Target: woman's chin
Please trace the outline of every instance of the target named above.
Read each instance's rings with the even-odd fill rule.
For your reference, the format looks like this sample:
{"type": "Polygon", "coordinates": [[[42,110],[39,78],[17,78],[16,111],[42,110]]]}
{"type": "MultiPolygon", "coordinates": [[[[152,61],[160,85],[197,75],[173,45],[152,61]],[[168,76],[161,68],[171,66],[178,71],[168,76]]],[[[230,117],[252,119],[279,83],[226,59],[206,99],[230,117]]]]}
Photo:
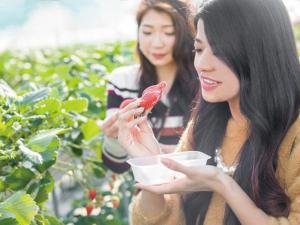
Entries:
{"type": "Polygon", "coordinates": [[[211,103],[215,103],[224,102],[224,100],[216,97],[217,96],[212,96],[202,95],[202,97],[206,102],[211,103]]]}

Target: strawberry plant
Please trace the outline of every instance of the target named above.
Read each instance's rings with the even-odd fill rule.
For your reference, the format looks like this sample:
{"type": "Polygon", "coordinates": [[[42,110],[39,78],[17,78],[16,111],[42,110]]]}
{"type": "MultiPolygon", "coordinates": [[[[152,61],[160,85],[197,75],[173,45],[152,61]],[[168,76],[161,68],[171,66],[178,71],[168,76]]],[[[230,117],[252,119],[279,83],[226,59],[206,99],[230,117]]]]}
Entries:
{"type": "Polygon", "coordinates": [[[106,95],[105,87],[106,83],[104,75],[112,71],[116,67],[133,62],[133,43],[122,44],[116,43],[99,47],[91,46],[78,46],[60,49],[47,49],[28,51],[8,51],[0,54],[0,74],[2,79],[0,83],[0,208],[0,224],[40,225],[57,224],[104,224],[128,224],[126,213],[129,198],[133,189],[130,184],[131,176],[127,174],[118,179],[111,179],[101,160],[101,132],[97,124],[97,119],[103,119],[105,115],[106,95]],[[90,189],[88,198],[83,194],[81,199],[74,199],[74,208],[63,218],[57,218],[50,213],[46,206],[49,194],[65,175],[70,176],[85,194],[90,189]],[[82,214],[75,213],[89,204],[93,205],[93,210],[86,211],[82,214]],[[120,191],[119,187],[125,187],[127,197],[120,191]],[[116,198],[120,198],[120,205],[117,204],[116,198]]]}

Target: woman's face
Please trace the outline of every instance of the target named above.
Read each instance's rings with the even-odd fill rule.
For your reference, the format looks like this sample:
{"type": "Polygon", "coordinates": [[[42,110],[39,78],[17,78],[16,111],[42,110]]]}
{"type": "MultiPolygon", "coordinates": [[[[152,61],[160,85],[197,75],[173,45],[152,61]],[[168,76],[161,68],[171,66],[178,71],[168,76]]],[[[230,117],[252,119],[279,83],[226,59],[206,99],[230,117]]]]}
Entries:
{"type": "Polygon", "coordinates": [[[153,10],[149,10],[143,17],[139,28],[138,39],[139,43],[139,47],[144,56],[155,66],[165,66],[174,63],[173,56],[173,50],[175,43],[175,28],[171,18],[168,14],[160,12],[153,10]]]}
{"type": "Polygon", "coordinates": [[[206,36],[203,21],[200,19],[197,26],[197,33],[194,44],[196,55],[195,53],[194,65],[197,71],[200,80],[202,93],[202,97],[208,102],[214,103],[228,101],[228,102],[235,101],[239,99],[240,84],[238,79],[231,69],[222,61],[217,57],[213,53],[206,36]]]}

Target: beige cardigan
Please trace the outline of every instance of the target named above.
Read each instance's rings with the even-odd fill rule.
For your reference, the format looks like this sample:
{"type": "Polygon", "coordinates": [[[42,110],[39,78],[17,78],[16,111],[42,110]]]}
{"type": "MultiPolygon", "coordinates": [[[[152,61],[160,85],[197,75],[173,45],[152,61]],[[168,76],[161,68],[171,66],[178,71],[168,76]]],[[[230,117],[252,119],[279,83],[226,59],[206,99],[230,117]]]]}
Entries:
{"type": "MultiPolygon", "coordinates": [[[[281,185],[286,191],[292,202],[291,207],[290,214],[287,218],[283,217],[277,218],[270,216],[270,221],[268,225],[300,225],[300,115],[291,127],[287,135],[280,146],[278,166],[276,173],[276,175],[281,185]]],[[[158,215],[152,218],[147,218],[140,208],[140,194],[136,197],[133,203],[132,214],[132,219],[133,225],[185,225],[185,219],[181,206],[180,196],[175,194],[173,195],[165,195],[166,203],[164,210],[158,215]]],[[[222,147],[222,154],[224,149],[232,148],[236,150],[240,148],[246,138],[246,131],[231,121],[228,122],[226,133],[222,147]]],[[[214,193],[204,223],[206,225],[221,225],[223,220],[225,203],[223,199],[215,194],[214,193]]],[[[191,150],[191,140],[190,140],[193,124],[191,121],[184,133],[178,146],[179,151],[191,150]]],[[[229,164],[233,163],[235,156],[239,152],[235,150],[233,154],[228,154],[225,158],[223,154],[225,163],[229,164]]]]}

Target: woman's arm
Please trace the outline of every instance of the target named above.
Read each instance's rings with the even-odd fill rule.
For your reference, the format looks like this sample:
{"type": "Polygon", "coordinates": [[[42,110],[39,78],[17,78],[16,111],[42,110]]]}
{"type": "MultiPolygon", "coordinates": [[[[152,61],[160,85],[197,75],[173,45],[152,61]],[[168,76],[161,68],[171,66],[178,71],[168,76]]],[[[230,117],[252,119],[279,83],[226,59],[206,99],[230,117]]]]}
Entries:
{"type": "Polygon", "coordinates": [[[165,200],[165,196],[163,195],[154,194],[150,192],[146,191],[141,191],[140,194],[140,202],[142,203],[144,202],[148,204],[140,204],[140,210],[145,213],[144,214],[145,216],[150,218],[155,217],[161,213],[165,207],[166,202],[165,200]]]}
{"type": "MultiPolygon", "coordinates": [[[[184,214],[182,208],[180,195],[176,194],[157,194],[147,191],[142,190],[132,204],[134,205],[131,216],[133,220],[133,225],[155,225],[159,224],[168,225],[184,225],[185,221],[184,214]]],[[[176,151],[184,151],[192,149],[189,141],[188,141],[191,134],[193,123],[189,122],[187,127],[181,138],[180,143],[176,148],[176,151]]]]}
{"type": "Polygon", "coordinates": [[[290,208],[290,214],[286,217],[273,217],[264,213],[261,209],[257,208],[253,202],[232,178],[226,177],[221,179],[223,184],[218,191],[224,197],[226,201],[239,219],[242,225],[258,224],[275,225],[300,225],[300,135],[298,134],[293,144],[291,151],[287,151],[288,156],[283,157],[288,160],[280,163],[284,164],[285,170],[285,174],[284,176],[286,188],[286,192],[289,197],[291,201],[290,208]]]}
{"type": "Polygon", "coordinates": [[[215,190],[221,195],[222,195],[225,200],[231,209],[232,209],[242,225],[256,225],[260,224],[263,225],[267,225],[270,220],[270,218],[263,210],[259,209],[249,197],[236,182],[229,176],[224,174],[220,176],[219,181],[220,179],[220,185],[215,190]]]}
{"type": "Polygon", "coordinates": [[[119,106],[124,99],[122,96],[118,95],[115,91],[115,87],[111,84],[107,88],[107,102],[106,117],[104,121],[99,121],[98,124],[101,130],[104,135],[104,138],[102,146],[102,159],[104,164],[110,169],[114,172],[118,173],[122,173],[128,170],[130,167],[126,162],[128,155],[126,151],[118,142],[117,138],[118,134],[118,116],[119,106]]]}
{"type": "Polygon", "coordinates": [[[185,225],[185,219],[184,214],[182,208],[181,199],[180,195],[174,194],[159,195],[155,194],[145,191],[141,191],[134,201],[131,213],[132,225],[185,225]]]}
{"type": "Polygon", "coordinates": [[[185,192],[206,191],[210,190],[223,196],[228,205],[232,209],[242,225],[255,225],[259,224],[266,225],[300,225],[300,138],[299,136],[293,145],[293,149],[287,153],[289,155],[281,157],[282,158],[287,159],[279,164],[284,164],[284,173],[282,179],[284,179],[285,189],[291,201],[289,217],[272,217],[256,206],[254,202],[249,197],[236,182],[235,180],[215,167],[211,166],[205,166],[197,170],[186,167],[174,161],[168,160],[161,160],[169,169],[184,173],[186,177],[168,184],[153,186],[148,186],[138,185],[138,187],[156,194],[175,193],[185,192]]]}

